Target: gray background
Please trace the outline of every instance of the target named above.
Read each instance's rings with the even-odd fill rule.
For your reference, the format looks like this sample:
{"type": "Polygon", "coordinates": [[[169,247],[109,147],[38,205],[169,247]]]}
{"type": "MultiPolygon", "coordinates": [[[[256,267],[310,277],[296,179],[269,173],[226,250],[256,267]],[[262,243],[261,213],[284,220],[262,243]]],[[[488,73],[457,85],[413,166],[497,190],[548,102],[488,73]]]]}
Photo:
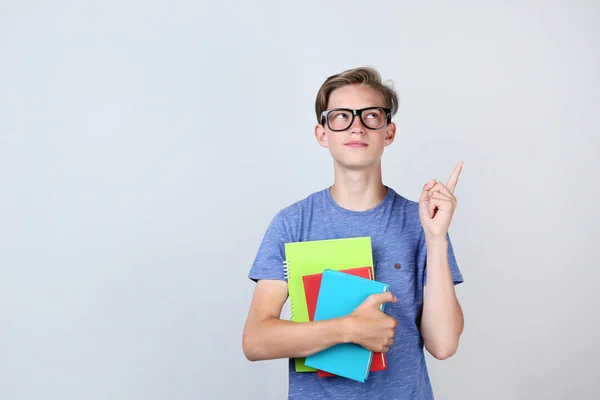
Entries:
{"type": "Polygon", "coordinates": [[[241,351],[241,334],[253,287],[246,275],[267,225],[277,210],[332,183],[331,157],[314,142],[314,97],[326,76],[359,65],[373,65],[396,84],[401,100],[397,139],[384,156],[384,182],[414,200],[428,178],[447,179],[458,159],[466,162],[456,194],[460,202],[450,232],[466,282],[457,289],[467,322],[458,354],[443,363],[427,357],[435,392],[439,399],[597,399],[599,394],[597,285],[600,278],[598,233],[599,209],[600,6],[598,2],[419,2],[221,2],[167,1],[41,2],[3,0],[0,7],[0,399],[283,399],[287,392],[286,360],[249,363],[241,351]]]}

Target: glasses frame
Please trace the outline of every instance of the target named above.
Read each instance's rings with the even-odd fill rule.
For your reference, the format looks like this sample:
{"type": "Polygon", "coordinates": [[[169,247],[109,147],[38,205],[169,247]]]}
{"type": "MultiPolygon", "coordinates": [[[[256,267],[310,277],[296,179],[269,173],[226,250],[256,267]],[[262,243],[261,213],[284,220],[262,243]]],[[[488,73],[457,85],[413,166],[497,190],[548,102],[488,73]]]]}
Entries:
{"type": "Polygon", "coordinates": [[[339,108],[335,108],[328,110],[326,110],[321,113],[321,121],[322,125],[326,125],[331,131],[335,132],[339,132],[344,131],[350,128],[354,122],[357,114],[364,128],[371,130],[380,130],[386,128],[392,119],[391,113],[391,109],[389,108],[377,106],[373,106],[360,109],[339,108]],[[379,128],[371,128],[367,126],[362,118],[362,113],[367,110],[371,110],[372,109],[377,109],[385,111],[386,118],[385,122],[383,126],[379,128]],[[352,113],[352,118],[349,124],[346,128],[342,129],[332,129],[329,123],[328,116],[329,112],[330,113],[334,111],[347,111],[352,113]]]}

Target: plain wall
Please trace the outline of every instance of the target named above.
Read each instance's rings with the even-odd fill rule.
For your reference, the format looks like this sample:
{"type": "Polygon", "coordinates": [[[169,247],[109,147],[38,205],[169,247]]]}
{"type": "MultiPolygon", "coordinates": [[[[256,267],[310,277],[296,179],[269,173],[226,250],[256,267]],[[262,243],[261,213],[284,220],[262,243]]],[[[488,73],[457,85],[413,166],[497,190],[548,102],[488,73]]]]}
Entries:
{"type": "Polygon", "coordinates": [[[600,396],[598,284],[599,239],[600,3],[592,1],[528,2],[364,2],[230,2],[159,1],[51,2],[4,0],[0,10],[0,399],[17,399],[283,399],[287,393],[287,360],[249,363],[240,349],[242,331],[254,284],[246,277],[267,224],[278,210],[332,183],[331,156],[314,141],[314,98],[325,77],[355,66],[372,65],[395,84],[400,96],[397,141],[384,153],[384,182],[414,200],[429,178],[446,180],[459,159],[465,162],[456,194],[460,203],[449,232],[466,282],[456,289],[467,320],[458,353],[446,362],[427,357],[434,389],[438,399],[596,399],[600,396]]]}

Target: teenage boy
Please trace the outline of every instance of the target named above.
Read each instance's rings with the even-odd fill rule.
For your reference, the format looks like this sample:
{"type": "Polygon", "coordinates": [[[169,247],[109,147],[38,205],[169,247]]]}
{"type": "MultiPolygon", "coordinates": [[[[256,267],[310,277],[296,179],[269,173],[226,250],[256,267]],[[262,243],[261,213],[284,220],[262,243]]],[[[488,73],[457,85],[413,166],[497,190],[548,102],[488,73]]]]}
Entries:
{"type": "Polygon", "coordinates": [[[289,358],[289,398],[318,399],[434,399],[425,359],[424,348],[436,359],[446,359],[456,352],[463,327],[463,316],[453,286],[463,281],[451,244],[448,229],[457,203],[454,193],[462,166],[459,162],[446,184],[432,179],[424,185],[418,202],[406,199],[382,182],[381,158],[385,147],[393,143],[397,131],[391,117],[397,112],[398,100],[393,88],[383,83],[378,72],[370,68],[356,68],[329,77],[317,93],[315,138],[319,145],[328,149],[333,160],[333,184],[280,210],[272,220],[260,245],[248,277],[256,283],[243,335],[242,348],[250,361],[289,358]],[[279,318],[288,294],[283,267],[285,242],[370,236],[372,243],[376,280],[391,284],[391,292],[370,296],[349,316],[325,321],[298,323],[279,318]],[[356,343],[372,351],[386,353],[388,369],[371,373],[365,384],[341,377],[319,378],[316,373],[295,372],[293,358],[305,357],[336,344],[348,342],[356,343]],[[385,313],[379,306],[386,302],[385,313]]]}

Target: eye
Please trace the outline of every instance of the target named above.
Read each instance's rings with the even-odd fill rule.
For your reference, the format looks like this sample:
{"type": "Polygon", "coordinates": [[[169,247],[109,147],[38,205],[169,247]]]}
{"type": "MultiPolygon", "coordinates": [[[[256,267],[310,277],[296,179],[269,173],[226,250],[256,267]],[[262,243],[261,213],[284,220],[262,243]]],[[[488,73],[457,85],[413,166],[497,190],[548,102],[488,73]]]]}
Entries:
{"type": "Polygon", "coordinates": [[[366,119],[380,119],[384,117],[383,113],[381,110],[377,109],[373,109],[369,110],[366,110],[363,115],[363,118],[366,119]]]}
{"type": "Polygon", "coordinates": [[[336,112],[338,113],[334,113],[333,116],[334,119],[346,119],[350,116],[345,112],[336,112]]]}

